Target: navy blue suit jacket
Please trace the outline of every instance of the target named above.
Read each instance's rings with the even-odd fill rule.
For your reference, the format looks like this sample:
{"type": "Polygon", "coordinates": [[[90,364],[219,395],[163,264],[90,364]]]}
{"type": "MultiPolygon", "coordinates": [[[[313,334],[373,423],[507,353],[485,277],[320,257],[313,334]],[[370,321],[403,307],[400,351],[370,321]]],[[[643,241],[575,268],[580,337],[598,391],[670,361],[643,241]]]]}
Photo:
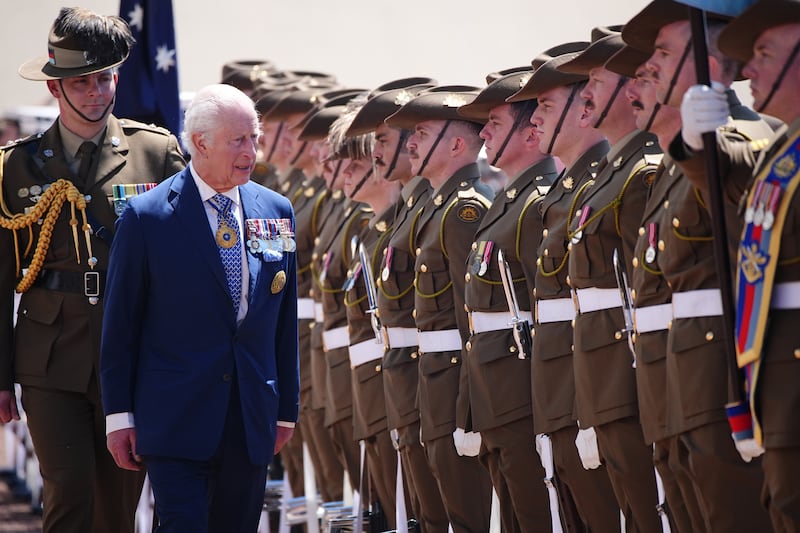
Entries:
{"type": "MultiPolygon", "coordinates": [[[[100,367],[101,389],[105,413],[134,412],[138,453],[194,460],[208,460],[216,450],[222,435],[234,376],[237,380],[249,455],[253,464],[267,464],[272,460],[277,421],[296,421],[299,401],[296,276],[295,252],[283,252],[279,260],[269,261],[246,251],[250,274],[248,312],[238,327],[218,249],[196,185],[187,167],[147,193],[132,199],[118,222],[107,279],[100,367]],[[283,271],[287,283],[274,294],[273,281],[283,271]]],[[[295,221],[289,200],[253,182],[239,187],[244,219],[286,218],[295,221]]]]}

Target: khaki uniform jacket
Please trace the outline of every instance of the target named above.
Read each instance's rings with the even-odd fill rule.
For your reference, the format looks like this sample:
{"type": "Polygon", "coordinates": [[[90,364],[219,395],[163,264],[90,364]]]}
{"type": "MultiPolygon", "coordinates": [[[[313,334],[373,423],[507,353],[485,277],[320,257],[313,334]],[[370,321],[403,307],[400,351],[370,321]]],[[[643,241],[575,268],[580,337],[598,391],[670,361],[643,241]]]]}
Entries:
{"type": "MultiPolygon", "coordinates": [[[[412,188],[405,203],[398,209],[393,225],[393,230],[386,247],[381,250],[381,263],[378,272],[378,305],[382,327],[416,328],[413,312],[414,308],[414,252],[411,247],[418,211],[430,200],[430,184],[423,178],[417,178],[416,184],[408,183],[412,188]],[[390,246],[391,252],[386,252],[390,246]]],[[[400,428],[419,421],[419,412],[417,406],[418,372],[419,354],[416,346],[388,348],[383,356],[383,380],[386,404],[387,422],[390,428],[400,428]]]]}
{"type": "MultiPolygon", "coordinates": [[[[523,275],[519,257],[528,251],[519,247],[521,232],[541,232],[529,226],[522,227],[520,217],[528,197],[537,192],[543,196],[557,175],[556,165],[550,157],[527,169],[511,181],[493,203],[476,232],[467,261],[467,269],[471,275],[465,286],[465,302],[470,312],[502,314],[509,324],[512,317],[502,284],[497,254],[501,249],[514,279],[514,288],[521,311],[530,311],[530,289],[523,275]],[[487,258],[485,272],[482,265],[487,258]]],[[[466,345],[466,364],[472,428],[476,431],[498,427],[532,415],[531,402],[530,359],[520,359],[511,328],[473,333],[466,345]]]]}
{"type": "Polygon", "coordinates": [[[321,225],[320,233],[314,240],[314,245],[310,267],[312,280],[312,286],[309,291],[309,295],[315,300],[315,320],[310,342],[312,351],[311,364],[311,406],[315,409],[323,409],[327,401],[327,364],[323,348],[322,335],[324,328],[324,320],[317,315],[317,309],[321,309],[323,305],[322,300],[323,292],[320,284],[319,277],[323,263],[322,258],[328,248],[338,226],[338,221],[342,219],[346,204],[342,192],[338,190],[332,192],[328,191],[319,210],[319,221],[330,221],[321,225]]]}
{"type": "MultiPolygon", "coordinates": [[[[800,381],[800,336],[798,329],[800,309],[771,309],[761,359],[762,363],[753,392],[756,408],[755,413],[762,429],[764,445],[767,449],[800,445],[800,423],[797,418],[796,406],[800,403],[800,392],[796,384],[800,381]]],[[[776,155],[784,150],[789,138],[800,130],[800,120],[777,131],[768,148],[759,154],[760,143],[731,143],[724,139],[719,145],[720,164],[733,167],[742,165],[747,166],[748,162],[757,159],[754,176],[775,162],[776,155]]],[[[787,211],[781,238],[774,284],[800,282],[800,203],[796,192],[787,211]]],[[[696,171],[699,167],[694,158],[686,162],[686,171],[693,181],[701,177],[696,171]]],[[[741,266],[743,257],[739,253],[731,258],[741,266]]]]}
{"type": "MultiPolygon", "coordinates": [[[[633,257],[625,266],[631,274],[630,279],[632,298],[637,309],[660,305],[671,305],[672,293],[655,259],[658,253],[658,239],[657,230],[667,191],[681,172],[669,156],[665,154],[655,174],[644,210],[633,257]],[[649,247],[654,255],[651,262],[647,261],[649,247]],[[651,242],[650,229],[653,233],[651,242]]],[[[648,444],[673,435],[667,428],[666,419],[667,406],[666,369],[665,365],[668,331],[665,323],[664,329],[643,333],[637,331],[635,346],[637,363],[636,374],[640,419],[645,439],[648,444]]]]}
{"type": "MultiPolygon", "coordinates": [[[[724,407],[728,399],[727,373],[725,369],[729,363],[722,337],[722,316],[673,319],[669,334],[667,371],[668,427],[670,432],[681,433],[715,421],[726,420],[724,407]]],[[[702,164],[699,155],[687,160],[680,137],[670,145],[670,154],[687,174],[674,180],[666,194],[658,226],[659,237],[657,263],[674,293],[694,290],[719,288],[714,257],[710,213],[702,192],[699,188],[702,164]],[[695,184],[687,177],[690,171],[695,178],[695,184]]],[[[720,174],[724,176],[727,195],[725,201],[726,223],[729,235],[740,235],[742,227],[740,216],[730,214],[736,211],[741,195],[733,192],[737,189],[743,191],[752,181],[752,166],[720,166],[720,174]]],[[[770,136],[770,127],[750,110],[742,106],[731,106],[733,124],[723,132],[729,142],[736,142],[748,147],[751,141],[770,136]]]]}
{"type": "MultiPolygon", "coordinates": [[[[623,265],[630,263],[650,181],[657,167],[644,160],[645,152],[660,153],[656,138],[652,134],[635,131],[611,148],[594,181],[576,204],[578,210],[571,222],[568,266],[570,285],[574,291],[593,288],[609,289],[613,299],[620,300],[612,258],[615,248],[623,265]]],[[[582,428],[601,425],[615,420],[638,415],[635,375],[631,353],[628,344],[622,307],[616,307],[580,313],[575,316],[573,341],[577,415],[582,428]]]]}
{"type": "MultiPolygon", "coordinates": [[[[567,235],[569,224],[586,186],[594,177],[600,162],[610,148],[606,141],[601,141],[590,148],[570,168],[566,169],[544,197],[537,205],[538,209],[528,208],[523,225],[532,217],[541,217],[543,227],[538,244],[537,254],[528,254],[523,257],[523,269],[528,280],[534,280],[534,290],[531,294],[534,318],[533,354],[531,367],[534,420],[534,430],[537,434],[555,431],[575,423],[575,388],[572,355],[572,326],[570,320],[543,324],[539,322],[535,301],[542,299],[557,299],[572,298],[567,281],[568,239],[567,235]]],[[[538,227],[538,221],[530,220],[531,227],[538,227]]]]}
{"type": "MultiPolygon", "coordinates": [[[[384,352],[382,337],[376,338],[372,325],[365,282],[366,274],[363,268],[359,268],[360,259],[357,252],[350,264],[348,275],[351,288],[344,293],[351,347],[364,342],[374,356],[371,360],[352,368],[353,415],[354,436],[356,440],[366,439],[382,431],[387,431],[387,426],[382,367],[382,360],[384,352]]],[[[359,242],[363,243],[373,276],[373,288],[377,274],[381,251],[390,237],[396,206],[392,205],[360,233],[359,242]]]]}
{"type": "MultiPolygon", "coordinates": [[[[301,195],[294,204],[295,216],[295,230],[298,292],[298,300],[310,298],[310,292],[313,282],[311,272],[311,265],[315,239],[319,234],[320,227],[319,212],[327,195],[323,178],[315,177],[304,182],[301,195]]],[[[300,392],[306,392],[311,386],[311,328],[313,324],[313,318],[300,318],[298,331],[299,341],[300,392]]]]}
{"type": "MultiPolygon", "coordinates": [[[[158,182],[182,170],[185,162],[175,137],[164,129],[110,116],[105,135],[96,153],[95,169],[90,170],[89,183],[80,184],[67,164],[57,121],[45,132],[3,149],[3,200],[12,213],[21,213],[35,205],[39,198],[35,193],[62,177],[73,181],[82,193],[91,197],[87,205],[87,215],[94,231],[91,241],[92,251],[98,262],[94,270],[104,274],[107,268],[116,215],[112,201],[113,185],[158,182]]],[[[0,389],[9,391],[14,381],[27,385],[79,392],[85,392],[98,363],[102,313],[102,297],[97,305],[90,305],[85,295],[50,290],[34,286],[21,297],[16,330],[12,336],[13,291],[17,281],[13,233],[3,229],[0,234],[0,315],[0,389]]],[[[89,270],[83,231],[78,231],[79,264],[76,259],[76,246],[70,224],[70,205],[65,203],[55,226],[43,266],[45,270],[81,273],[89,270]]],[[[20,253],[29,243],[27,231],[19,231],[20,253]]],[[[33,224],[34,241],[38,241],[40,225],[33,224]]],[[[24,267],[30,259],[29,255],[23,262],[24,267]]]]}
{"type": "MultiPolygon", "coordinates": [[[[416,287],[415,304],[417,328],[421,331],[438,331],[459,329],[462,345],[469,337],[468,317],[464,307],[465,260],[475,233],[490,204],[491,190],[479,181],[479,170],[477,164],[470,164],[457,171],[439,190],[432,193],[432,197],[419,214],[415,242],[415,263],[416,287]]],[[[462,350],[422,354],[419,365],[419,406],[423,442],[452,434],[455,428],[457,404],[462,414],[458,419],[470,421],[463,413],[468,412],[467,396],[459,397],[460,387],[466,387],[466,376],[461,376],[462,350]]]]}
{"type": "MultiPolygon", "coordinates": [[[[320,241],[330,243],[324,254],[319,258],[322,262],[318,287],[321,292],[324,314],[324,331],[347,326],[347,318],[343,286],[347,277],[347,271],[354,256],[351,250],[351,240],[354,235],[358,235],[372,216],[372,211],[359,203],[350,203],[344,210],[341,219],[337,219],[323,230],[320,241]],[[327,232],[332,229],[332,238],[327,232]]],[[[344,347],[325,350],[327,394],[325,424],[329,425],[352,416],[352,395],[348,347],[344,347]]]]}

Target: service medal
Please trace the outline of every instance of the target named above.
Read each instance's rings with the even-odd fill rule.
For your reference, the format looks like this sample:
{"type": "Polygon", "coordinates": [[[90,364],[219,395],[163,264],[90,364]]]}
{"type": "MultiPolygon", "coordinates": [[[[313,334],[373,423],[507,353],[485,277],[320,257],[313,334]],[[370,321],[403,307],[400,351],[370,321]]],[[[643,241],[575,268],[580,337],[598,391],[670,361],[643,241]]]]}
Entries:
{"type": "Polygon", "coordinates": [[[656,249],[652,246],[648,246],[648,247],[645,252],[645,259],[646,263],[651,264],[655,261],[656,255],[656,249]]]}
{"type": "Polygon", "coordinates": [[[768,211],[764,214],[763,220],[763,224],[762,225],[764,230],[770,230],[772,227],[774,223],[774,215],[772,212],[768,211]]]}
{"type": "Polygon", "coordinates": [[[238,241],[238,234],[230,226],[223,222],[223,223],[218,229],[216,233],[216,241],[219,246],[226,249],[233,247],[238,241]]]}
{"type": "Polygon", "coordinates": [[[759,204],[754,214],[753,222],[755,226],[760,226],[763,224],[765,213],[763,204],[759,204]]]}

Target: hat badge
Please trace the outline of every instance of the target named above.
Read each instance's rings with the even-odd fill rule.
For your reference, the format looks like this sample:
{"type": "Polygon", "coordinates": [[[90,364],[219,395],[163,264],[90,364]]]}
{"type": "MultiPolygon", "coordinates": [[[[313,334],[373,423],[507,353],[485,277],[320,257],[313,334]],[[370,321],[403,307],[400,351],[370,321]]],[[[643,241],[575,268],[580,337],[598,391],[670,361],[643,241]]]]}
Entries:
{"type": "Polygon", "coordinates": [[[406,90],[401,90],[396,96],[394,100],[394,104],[398,106],[402,106],[408,103],[413,97],[412,93],[406,90]]]}
{"type": "Polygon", "coordinates": [[[532,76],[532,73],[528,73],[520,77],[519,86],[521,88],[525,87],[532,76]]]}
{"type": "Polygon", "coordinates": [[[466,99],[461,95],[451,93],[446,96],[441,104],[446,107],[457,108],[466,105],[467,103],[466,99]]]}

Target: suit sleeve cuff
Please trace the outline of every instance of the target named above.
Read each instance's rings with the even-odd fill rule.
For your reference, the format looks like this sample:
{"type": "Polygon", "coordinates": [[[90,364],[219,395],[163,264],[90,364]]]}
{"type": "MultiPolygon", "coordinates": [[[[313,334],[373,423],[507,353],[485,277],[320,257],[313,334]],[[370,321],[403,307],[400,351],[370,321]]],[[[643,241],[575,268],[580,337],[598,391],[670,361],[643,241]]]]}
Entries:
{"type": "Polygon", "coordinates": [[[106,416],[106,435],[112,432],[124,429],[135,427],[133,413],[129,412],[123,412],[121,413],[114,413],[106,416]]]}
{"type": "Polygon", "coordinates": [[[295,422],[283,421],[277,421],[277,426],[280,427],[291,428],[295,428],[296,424],[295,422]]]}

